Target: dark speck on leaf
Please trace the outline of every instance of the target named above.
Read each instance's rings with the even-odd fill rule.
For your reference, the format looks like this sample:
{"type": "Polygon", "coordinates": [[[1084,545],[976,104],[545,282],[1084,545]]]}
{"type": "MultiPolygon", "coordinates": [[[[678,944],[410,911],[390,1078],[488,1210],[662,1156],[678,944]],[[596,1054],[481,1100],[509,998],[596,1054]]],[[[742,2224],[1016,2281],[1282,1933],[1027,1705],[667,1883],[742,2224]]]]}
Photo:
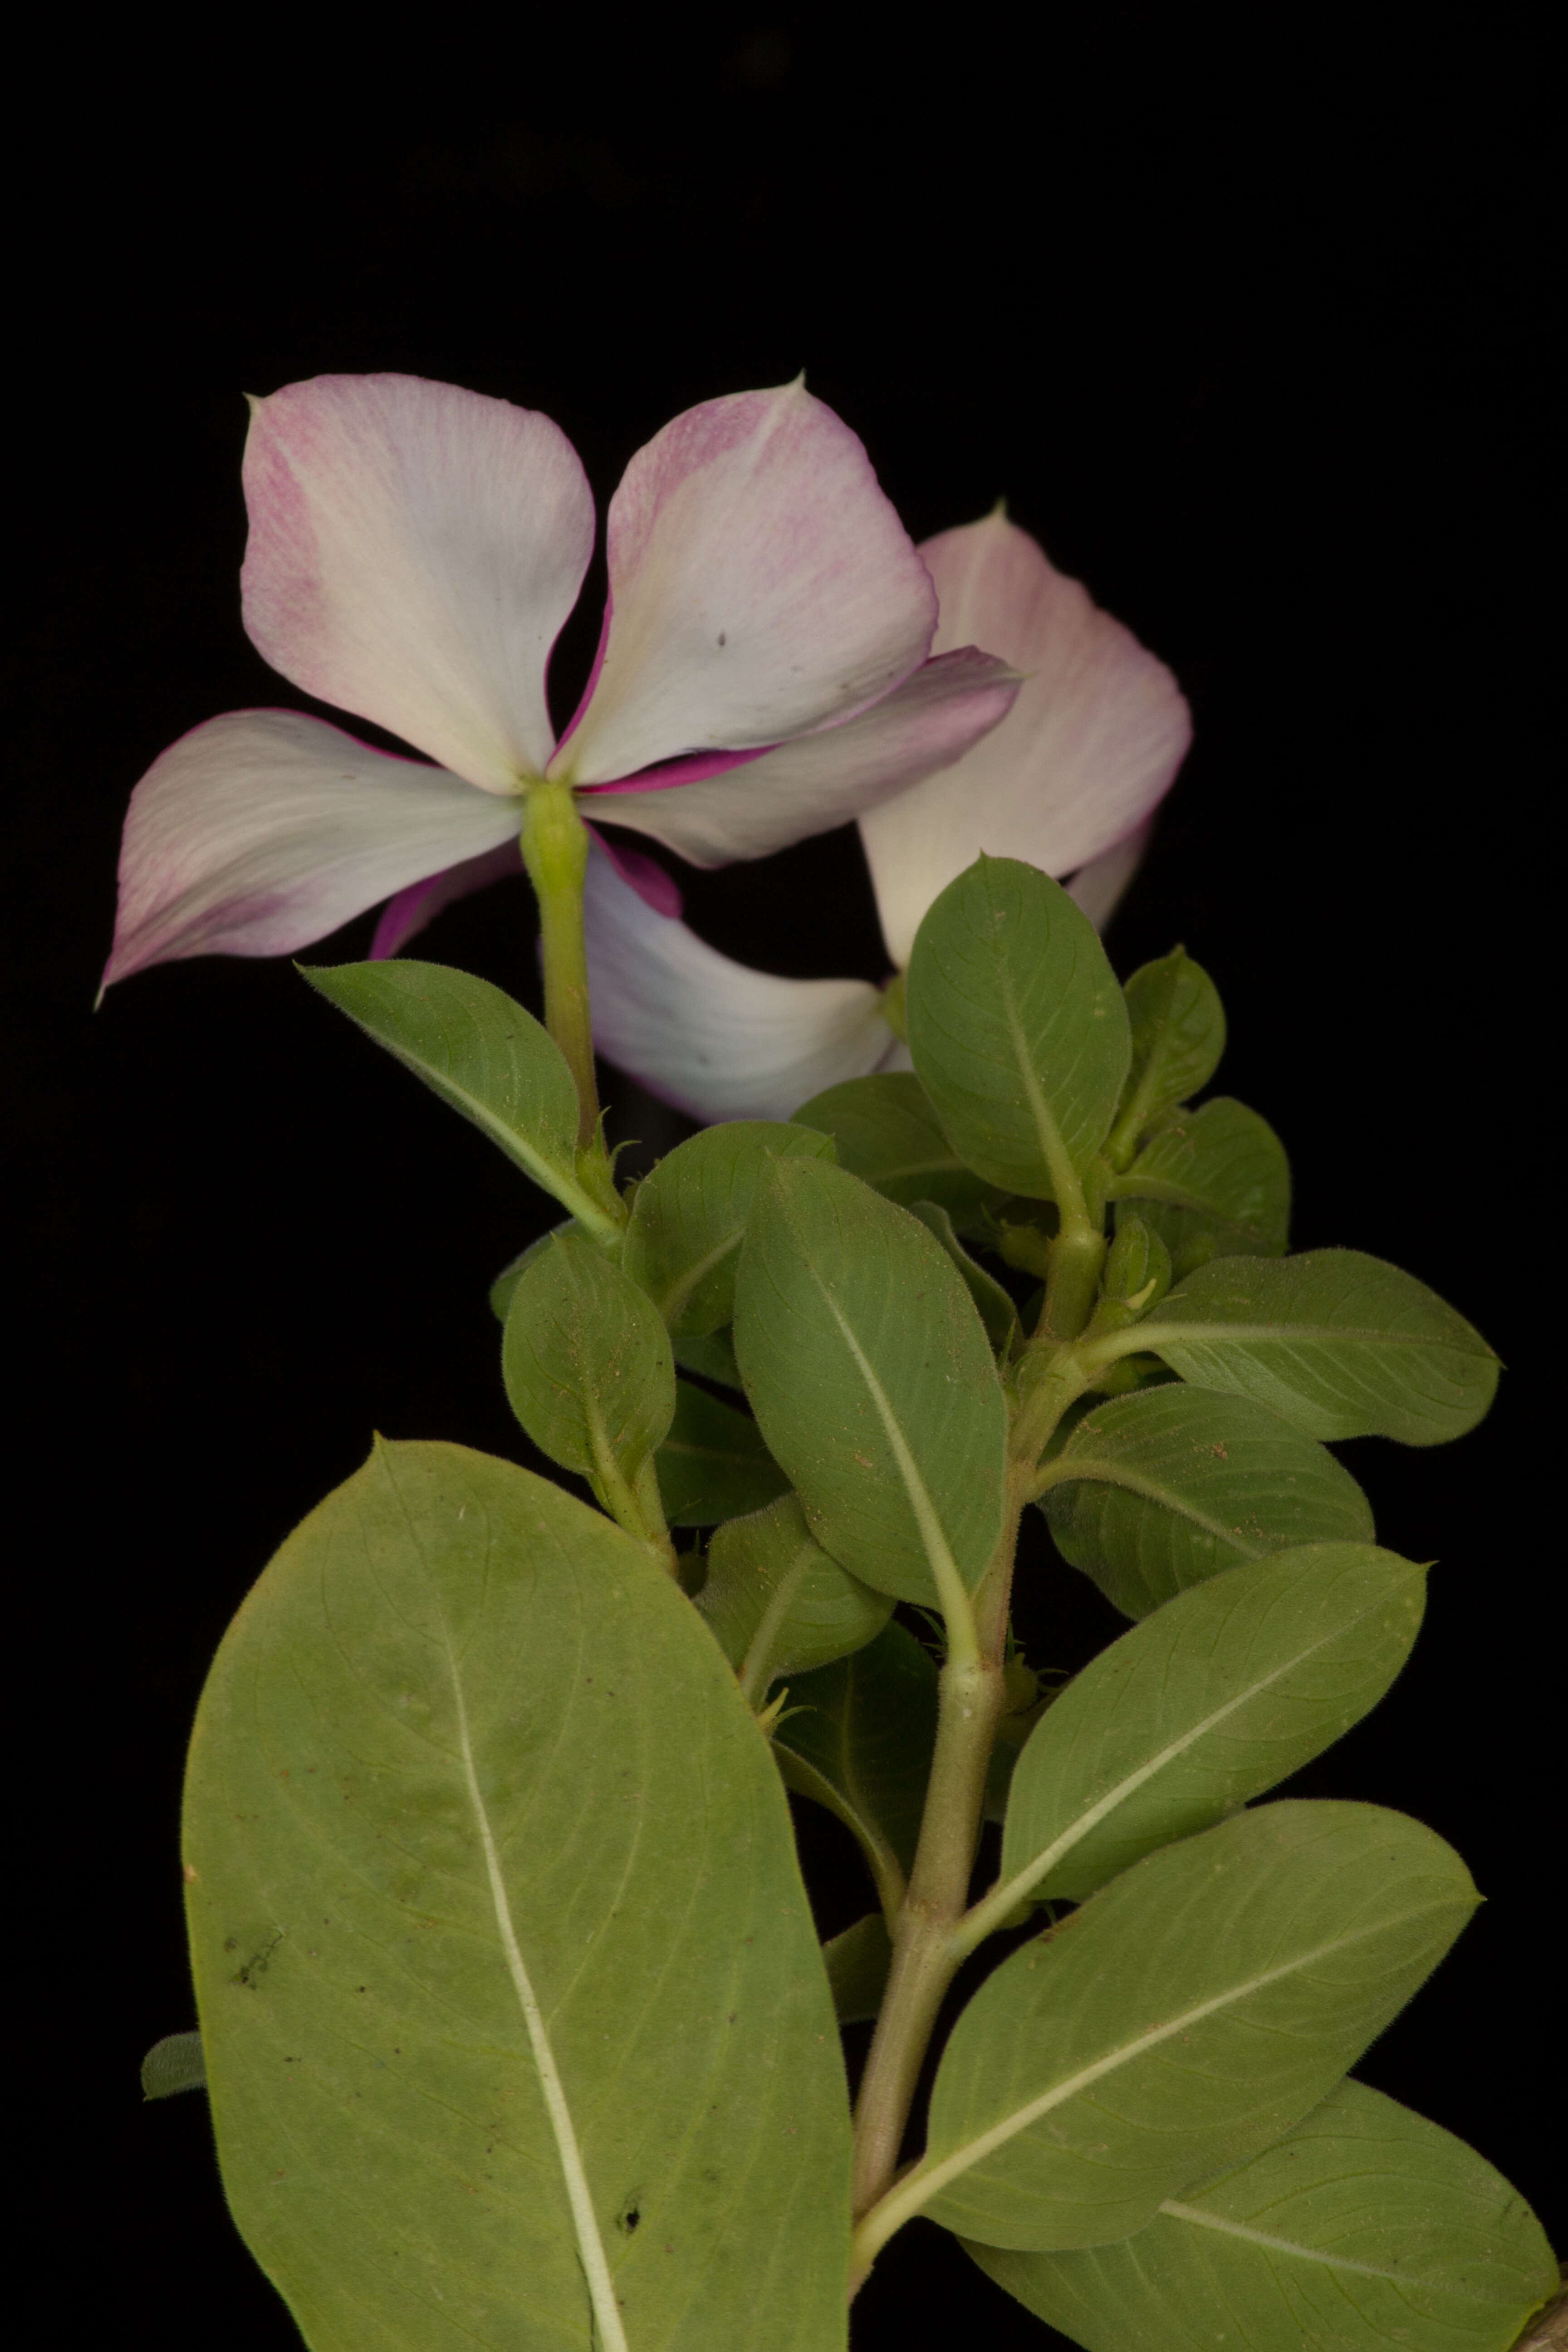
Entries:
{"type": "Polygon", "coordinates": [[[720,647],[724,647],[727,642],[727,633],[721,632],[718,634],[717,643],[720,647]]]}

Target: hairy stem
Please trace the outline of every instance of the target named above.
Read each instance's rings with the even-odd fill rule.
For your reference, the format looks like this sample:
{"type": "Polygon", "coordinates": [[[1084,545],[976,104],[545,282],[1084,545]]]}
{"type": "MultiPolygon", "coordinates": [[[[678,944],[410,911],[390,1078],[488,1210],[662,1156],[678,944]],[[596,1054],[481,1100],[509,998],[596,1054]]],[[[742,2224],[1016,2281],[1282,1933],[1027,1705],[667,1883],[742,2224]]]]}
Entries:
{"type": "Polygon", "coordinates": [[[577,1087],[580,1106],[578,1140],[580,1149],[594,1143],[598,1119],[583,908],[589,837],[569,786],[538,781],[530,786],[524,803],[521,846],[523,862],[534,887],[541,920],[546,1027],[566,1059],[577,1087]]]}
{"type": "Polygon", "coordinates": [[[1048,1245],[1047,1290],[1039,1324],[1039,1336],[1064,1343],[1079,1339],[1091,1317],[1107,1250],[1106,1237],[1087,1221],[1068,1223],[1065,1219],[1060,1233],[1048,1245]]]}

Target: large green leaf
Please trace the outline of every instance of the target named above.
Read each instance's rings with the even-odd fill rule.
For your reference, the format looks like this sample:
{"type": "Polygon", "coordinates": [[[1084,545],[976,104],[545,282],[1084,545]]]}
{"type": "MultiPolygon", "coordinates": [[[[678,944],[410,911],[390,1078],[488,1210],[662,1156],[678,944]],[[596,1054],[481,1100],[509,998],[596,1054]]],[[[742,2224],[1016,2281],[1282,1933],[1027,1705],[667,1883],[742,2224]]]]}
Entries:
{"type": "Polygon", "coordinates": [[[646,1513],[647,1496],[638,1491],[651,1457],[669,1429],[676,1404],[676,1383],[668,1335],[652,1302],[602,1253],[578,1235],[552,1236],[550,1247],[521,1272],[512,1294],[503,1337],[502,1370],[510,1402],[529,1436],[551,1459],[586,1477],[605,1507],[625,1523],[646,1513]]]}
{"type": "Polygon", "coordinates": [[[982,857],[938,897],[921,924],[909,971],[908,1023],[910,1055],[950,1142],[968,1165],[998,1187],[1033,1198],[1057,1198],[1072,1188],[1108,1136],[1130,1066],[1131,1040],[1126,1004],[1092,925],[1058,884],[1021,861],[982,857]]]}
{"type": "Polygon", "coordinates": [[[775,1755],[787,1785],[833,1811],[862,1845],[887,1914],[894,1912],[915,1853],[936,1730],[939,1678],[931,1655],[907,1629],[892,1622],[868,1644],[824,1669],[791,1679],[787,1709],[774,1736],[775,1755]]]}
{"type": "Polygon", "coordinates": [[[667,1522],[670,1527],[701,1527],[757,1511],[787,1490],[788,1480],[768,1451],[754,1420],[689,1381],[677,1380],[674,1417],[654,1459],[658,1486],[667,1522]]]}
{"type": "Polygon", "coordinates": [[[1000,1869],[1012,1905],[1023,1896],[1081,1898],[1152,1849],[1203,1829],[1277,1783],[1333,1742],[1381,1698],[1405,1661],[1422,1619],[1426,1571],[1391,1552],[1359,1543],[1318,1543],[1237,1567],[1181,1595],[1102,1651],[1056,1698],[1032,1733],[1014,1769],[1000,1869]]]}
{"type": "Polygon", "coordinates": [[[1318,1439],[1332,1440],[1377,1433],[1415,1444],[1436,1444],[1463,1434],[1485,1415],[1496,1389],[1499,1360],[1473,1327],[1426,1286],[1399,1269],[1359,1252],[1328,1249],[1281,1261],[1229,1258],[1201,1268],[1165,1298],[1150,1322],[1137,1328],[1136,1345],[1157,1353],[1185,1380],[1198,1386],[1252,1397],[1318,1439]]]}
{"type": "Polygon", "coordinates": [[[1110,1189],[1118,1201],[1137,1201],[1137,1214],[1163,1240],[1171,1255],[1177,1280],[1217,1255],[1282,1255],[1288,1242],[1291,1187],[1288,1158],[1275,1132],[1259,1115],[1232,1098],[1218,1097],[1194,1112],[1173,1112],[1163,1122],[1131,1166],[1110,1189]]]}
{"type": "Polygon", "coordinates": [[[1347,2080],[1285,2138],[1244,2166],[1163,2204],[1154,2221],[1131,2239],[1090,2250],[1054,2254],[1013,2252],[973,2243],[967,2249],[987,2273],[1034,2313],[1090,2352],[1207,2352],[1229,2344],[1254,2352],[1505,2352],[1559,2282],[1551,2247],[1532,2211],[1501,2175],[1461,2140],[1369,2087],[1347,2080]]]}
{"type": "Polygon", "coordinates": [[[1247,1812],[1137,1862],[1056,1928],[1013,1954],[982,1987],[954,2026],[934,2081],[926,2157],[885,2199],[871,2233],[921,2210],[961,2234],[992,2243],[1041,2251],[1108,2242],[1144,2227],[1165,2198],[1271,2144],[1316,2105],[1440,1960],[1479,1899],[1459,1856],[1421,1823],[1373,1806],[1326,1801],[1281,1801],[1247,1812]]]}
{"type": "Polygon", "coordinates": [[[1187,1101],[1209,1082],[1224,1053],[1226,1024],[1218,992],[1207,973],[1179,947],[1169,955],[1140,968],[1126,983],[1125,993],[1131,1031],[1131,1063],[1110,1150],[1114,1166],[1125,1167],[1140,1135],[1169,1107],[1187,1101]]]}
{"type": "Polygon", "coordinates": [[[329,968],[300,969],[309,982],[486,1135],[598,1239],[613,1238],[619,1222],[582,1183],[577,1173],[578,1096],[569,1066],[545,1029],[520,1004],[482,979],[446,967],[399,958],[329,968]]]}
{"type": "Polygon", "coordinates": [[[1182,1591],[1230,1566],[1296,1545],[1332,1539],[1370,1541],[1374,1532],[1370,1507],[1355,1480],[1325,1449],[1260,1404],[1172,1382],[1094,1406],[1077,1424],[1047,1470],[1053,1482],[1042,1499],[1053,1538],[1067,1560],[1090,1576],[1115,1606],[1139,1619],[1182,1591]]]}
{"type": "Polygon", "coordinates": [[[671,1578],[608,1521],[521,1469],[448,1444],[384,1445],[285,1543],[226,1634],[201,1703],[189,1759],[184,1832],[188,1915],[215,2126],[230,2210],[316,2352],[711,2352],[717,2343],[764,2352],[811,2352],[844,2344],[848,2123],[831,2008],[775,1771],[721,1654],[671,1578]]]}
{"type": "Polygon", "coordinates": [[[944,1606],[984,1572],[1001,1532],[1005,1491],[1005,1407],[984,1330],[965,1286],[944,1250],[918,1220],[837,1167],[812,1159],[775,1160],[760,1182],[737,1280],[734,1341],[747,1391],[770,1449],[794,1484],[818,1541],[862,1580],[900,1598],[944,1606]]]}
{"type": "Polygon", "coordinates": [[[910,1071],[876,1074],[834,1085],[810,1099],[795,1115],[795,1124],[820,1129],[835,1138],[839,1164],[903,1206],[923,1199],[945,1208],[960,1230],[967,1230],[984,1210],[999,1206],[1007,1194],[986,1183],[955,1153],[919,1079],[910,1071]]]}
{"type": "Polygon", "coordinates": [[[675,1148],[637,1187],[621,1261],[626,1272],[651,1297],[672,1334],[700,1337],[717,1331],[732,1320],[735,1265],[760,1171],[770,1159],[795,1154],[832,1157],[832,1138],[810,1127],[761,1120],[731,1122],[708,1129],[675,1148]]]}
{"type": "Polygon", "coordinates": [[[887,1622],[894,1602],[849,1574],[816,1542],[795,1493],[787,1491],[766,1507],[729,1520],[717,1529],[709,1551],[707,1579],[696,1601],[754,1706],[762,1702],[774,1679],[820,1668],[870,1642],[887,1622]]]}

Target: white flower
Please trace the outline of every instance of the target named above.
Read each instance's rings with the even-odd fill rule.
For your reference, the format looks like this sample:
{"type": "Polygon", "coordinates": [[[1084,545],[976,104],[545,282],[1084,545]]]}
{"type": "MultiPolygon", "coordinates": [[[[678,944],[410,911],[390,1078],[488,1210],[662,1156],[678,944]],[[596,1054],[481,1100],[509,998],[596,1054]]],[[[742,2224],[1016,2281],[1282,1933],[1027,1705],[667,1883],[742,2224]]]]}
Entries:
{"type": "Polygon", "coordinates": [[[1017,684],[1001,661],[970,648],[927,660],[937,613],[933,586],[852,432],[800,385],[724,396],[680,415],[633,457],[607,513],[609,601],[590,688],[559,743],[547,716],[546,664],[587,570],[595,529],[589,485],[570,443],[546,416],[442,383],[384,375],[319,377],[256,403],[244,465],[251,530],[242,580],[245,625],[258,650],[300,689],[386,729],[438,765],[376,751],[320,719],[288,710],[236,711],[200,725],[161,756],[133,793],[121,852],[120,910],[105,984],[161,961],[215,952],[290,953],[389,897],[375,952],[391,952],[449,898],[516,866],[521,804],[532,787],[550,781],[703,866],[757,856],[854,815],[959,755],[1006,711],[1017,684]]]}
{"type": "MultiPolygon", "coordinates": [[[[1001,513],[940,536],[921,547],[941,598],[936,648],[982,642],[1026,677],[1010,713],[955,763],[862,809],[858,818],[890,966],[903,971],[926,908],[982,852],[1022,859],[1061,879],[1097,925],[1106,922],[1137,866],[1159,801],[1173,781],[1191,740],[1189,709],[1171,673],[1001,513]]],[[[906,1050],[883,1013],[883,992],[860,981],[793,981],[736,964],[634,895],[605,855],[591,858],[585,904],[595,1043],[605,1056],[700,1119],[787,1116],[823,1087],[872,1071],[910,1066],[906,1050]]]]}

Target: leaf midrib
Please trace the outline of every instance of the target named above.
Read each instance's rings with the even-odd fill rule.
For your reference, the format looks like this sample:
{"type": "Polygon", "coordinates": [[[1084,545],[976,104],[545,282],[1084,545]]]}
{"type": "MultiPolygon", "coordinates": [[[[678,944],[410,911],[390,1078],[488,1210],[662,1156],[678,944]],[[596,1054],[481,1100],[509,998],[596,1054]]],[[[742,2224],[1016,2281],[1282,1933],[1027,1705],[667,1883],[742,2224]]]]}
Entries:
{"type": "Polygon", "coordinates": [[[1008,971],[1003,967],[998,971],[1001,998],[1015,1061],[1036,1131],[1036,1137],[1057,1199],[1065,1219],[1075,1203],[1080,1219],[1083,1213],[1081,1185],[1059,1128],[1042,1090],[1028,1049],[1028,1044],[1008,971]]]}
{"type": "Polygon", "coordinates": [[[1372,1937],[1384,1936],[1444,1906],[1435,1902],[1300,1953],[1286,1963],[1235,1984],[1110,2052],[1005,2116],[1001,2121],[934,2164],[928,2158],[892,2192],[893,2198],[907,2204],[905,2218],[922,2208],[951,2181],[962,2177],[1030,2126],[1100,2081],[1209,2016],[1242,2001],[1271,1985],[1372,1937]]]}
{"type": "Polygon", "coordinates": [[[1340,1343],[1447,1350],[1472,1361],[1489,1360],[1484,1346],[1469,1348],[1456,1339],[1428,1335],[1405,1334],[1347,1325],[1171,1321],[1136,1326],[1139,1348],[1156,1351],[1185,1342],[1256,1341],[1340,1343]]]}
{"type": "Polygon", "coordinates": [[[616,1234],[614,1223],[563,1169],[546,1160],[518,1129],[507,1123],[485,1101],[434,1063],[394,1044],[362,1020],[360,1024],[374,1039],[475,1124],[543,1189],[552,1193],[586,1230],[600,1241],[616,1234]]]}
{"type": "Polygon", "coordinates": [[[447,1653],[459,1747],[468,1795],[481,1843],[491,1901],[510,1979],[522,2016],[564,2180],[580,2259],[604,2352],[630,2352],[571,2113],[542,2014],[517,1938],[494,1835],[479,1784],[457,1660],[447,1653]]]}
{"type": "Polygon", "coordinates": [[[1409,2271],[1390,2270],[1266,2232],[1175,2200],[1163,2201],[1160,2213],[1230,2236],[1285,2255],[1363,2276],[1386,2281],[1405,2290],[1448,2294],[1480,2305],[1492,2305],[1496,2299],[1455,2282],[1416,2277],[1409,2271]]]}
{"type": "Polygon", "coordinates": [[[1010,1910],[1090,1832],[1159,1773],[1237,1712],[1334,1641],[1351,1633],[1389,1605],[1392,1596],[1385,1591],[1352,1617],[1335,1624],[1313,1641],[1298,1649],[1269,1672],[1208,1713],[1123,1778],[1025,1864],[993,1898],[997,1908],[1010,1910]]]}
{"type": "Polygon", "coordinates": [[[1105,1457],[1089,1457],[1080,1463],[1069,1454],[1065,1454],[1048,1467],[1058,1473],[1037,1497],[1043,1502],[1065,1486],[1076,1484],[1101,1484],[1114,1486],[1161,1506],[1228,1544],[1248,1560],[1262,1557],[1269,1548],[1260,1543],[1249,1549],[1238,1530],[1200,1510],[1179,1493],[1165,1488],[1153,1478],[1128,1469],[1105,1457]]]}
{"type": "Polygon", "coordinates": [[[951,1629],[967,1615],[968,1591],[950,1548],[936,1508],[890,1402],[849,1323],[815,1267],[806,1261],[807,1268],[850,1353],[878,1413],[924,1549],[941,1605],[951,1629]]]}
{"type": "Polygon", "coordinates": [[[692,1263],[671,1285],[662,1297],[655,1302],[667,1326],[672,1326],[703,1280],[731,1253],[738,1249],[744,1234],[745,1225],[743,1220],[704,1256],[692,1263]]]}

